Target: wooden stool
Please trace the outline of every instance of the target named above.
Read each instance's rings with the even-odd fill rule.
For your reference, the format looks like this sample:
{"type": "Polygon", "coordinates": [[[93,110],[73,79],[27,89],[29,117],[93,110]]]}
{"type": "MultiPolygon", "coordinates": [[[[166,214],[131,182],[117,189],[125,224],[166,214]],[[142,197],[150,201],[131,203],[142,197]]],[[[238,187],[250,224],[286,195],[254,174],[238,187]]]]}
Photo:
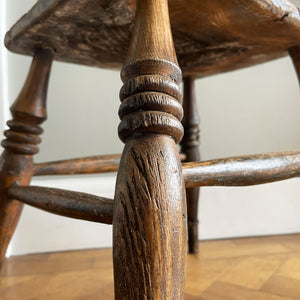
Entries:
{"type": "Polygon", "coordinates": [[[243,186],[265,183],[300,176],[300,152],[288,152],[236,157],[203,162],[199,162],[199,118],[196,105],[193,79],[249,66],[284,56],[289,52],[300,76],[300,17],[298,8],[288,1],[260,0],[193,0],[189,1],[177,0],[168,0],[39,0],[36,5],[13,26],[6,36],[5,43],[11,51],[34,56],[31,68],[22,91],[11,108],[12,120],[7,123],[10,129],[5,132],[6,139],[2,143],[4,151],[0,159],[0,255],[2,261],[20,215],[24,203],[64,216],[109,224],[113,224],[113,246],[115,290],[116,299],[182,299],[186,251],[186,227],[188,227],[190,252],[197,253],[198,227],[197,213],[199,186],[243,186]],[[122,68],[121,77],[124,84],[120,92],[121,105],[119,111],[120,120],[119,137],[126,144],[122,156],[110,155],[39,164],[33,164],[32,156],[38,152],[39,135],[42,131],[40,125],[46,118],[46,100],[48,80],[53,59],[63,61],[107,68],[122,68]],[[28,186],[32,175],[83,174],[117,171],[118,175],[114,200],[87,194],[56,189],[28,186]],[[179,87],[182,78],[181,69],[184,77],[184,105],[181,109],[182,93],[179,87]],[[182,153],[181,158],[175,144],[181,142],[182,153]],[[187,216],[185,194],[187,195],[187,216]]]}

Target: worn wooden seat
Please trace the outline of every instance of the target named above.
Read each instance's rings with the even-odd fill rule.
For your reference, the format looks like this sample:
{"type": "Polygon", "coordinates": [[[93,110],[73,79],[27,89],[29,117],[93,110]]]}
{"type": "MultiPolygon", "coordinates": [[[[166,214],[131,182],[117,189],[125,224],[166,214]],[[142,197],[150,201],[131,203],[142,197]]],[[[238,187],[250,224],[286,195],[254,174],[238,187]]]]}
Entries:
{"type": "MultiPolygon", "coordinates": [[[[179,63],[184,75],[199,77],[236,69],[263,62],[287,55],[287,49],[300,43],[300,14],[295,4],[299,1],[249,0],[192,0],[188,1],[180,0],[169,0],[169,8],[174,44],[179,63]]],[[[70,62],[106,68],[120,68],[125,61],[132,30],[136,4],[136,0],[115,0],[111,1],[103,0],[40,0],[29,13],[23,16],[9,32],[6,37],[5,44],[13,52],[32,55],[37,47],[55,49],[55,59],[70,62]]]]}
{"type": "Polygon", "coordinates": [[[4,258],[6,249],[16,226],[24,203],[64,216],[113,225],[115,291],[116,299],[182,299],[186,245],[186,227],[188,227],[190,252],[197,253],[197,211],[199,186],[242,186],[266,183],[300,176],[300,151],[236,157],[200,162],[199,145],[199,123],[194,88],[195,78],[233,70],[261,63],[290,54],[300,77],[300,13],[296,5],[300,1],[274,0],[168,0],[152,0],[39,0],[35,6],[14,25],[5,38],[6,47],[14,52],[34,56],[29,74],[22,90],[11,108],[12,120],[8,122],[9,130],[5,131],[6,138],[1,144],[5,149],[0,158],[0,267],[4,258]],[[39,164],[33,164],[32,156],[38,152],[39,135],[42,131],[40,125],[46,118],[46,101],[48,81],[53,60],[63,61],[105,68],[122,68],[121,77],[124,84],[120,92],[120,115],[119,137],[126,144],[122,156],[116,155],[99,156],[39,164]],[[107,172],[118,171],[118,176],[114,200],[81,193],[41,187],[27,187],[32,175],[82,174],[107,172]],[[178,88],[184,74],[184,93],[178,88]],[[182,154],[180,158],[176,145],[180,142],[182,154]]]}

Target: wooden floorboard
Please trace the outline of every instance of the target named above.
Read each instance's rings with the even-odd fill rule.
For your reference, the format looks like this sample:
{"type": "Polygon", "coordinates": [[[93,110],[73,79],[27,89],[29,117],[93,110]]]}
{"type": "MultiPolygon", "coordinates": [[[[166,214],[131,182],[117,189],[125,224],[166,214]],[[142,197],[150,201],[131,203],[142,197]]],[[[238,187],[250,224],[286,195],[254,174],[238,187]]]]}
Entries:
{"type": "MultiPolygon", "coordinates": [[[[185,300],[291,300],[300,299],[300,235],[290,235],[200,242],[200,254],[188,256],[185,293],[185,300]]],[[[11,257],[5,261],[0,276],[1,281],[0,288],[0,300],[107,300],[113,299],[113,278],[111,249],[96,249],[91,250],[51,253],[11,257]]]]}

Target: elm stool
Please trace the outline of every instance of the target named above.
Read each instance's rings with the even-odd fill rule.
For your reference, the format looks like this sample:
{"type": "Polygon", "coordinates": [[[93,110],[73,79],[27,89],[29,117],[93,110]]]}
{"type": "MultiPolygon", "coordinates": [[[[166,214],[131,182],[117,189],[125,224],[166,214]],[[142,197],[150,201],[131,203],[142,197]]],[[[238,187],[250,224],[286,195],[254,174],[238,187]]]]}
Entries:
{"type": "Polygon", "coordinates": [[[5,40],[6,47],[14,52],[33,56],[32,64],[23,88],[11,108],[12,120],[7,122],[9,128],[5,133],[6,139],[1,143],[4,149],[0,161],[0,254],[2,263],[7,248],[16,226],[24,203],[63,216],[103,223],[113,224],[113,254],[115,299],[182,299],[187,248],[187,228],[189,236],[189,252],[197,253],[198,232],[197,207],[200,186],[245,186],[281,180],[300,176],[300,151],[234,157],[209,161],[199,161],[199,118],[195,101],[194,79],[257,64],[288,55],[292,57],[299,78],[300,72],[300,17],[298,8],[287,0],[189,0],[105,0],[39,0],[33,8],[17,22],[7,34],[5,40]],[[39,136],[42,132],[41,124],[46,118],[46,101],[48,81],[53,60],[63,61],[107,68],[121,68],[121,77],[124,84],[120,91],[121,104],[119,111],[121,122],[118,129],[119,137],[125,144],[123,155],[108,155],[37,164],[33,164],[33,155],[38,152],[39,136]],[[114,200],[87,194],[51,188],[28,186],[33,175],[84,174],[117,171],[118,173],[114,200]],[[184,80],[184,98],[179,86],[182,80],[182,72],[184,80]],[[176,146],[181,141],[181,156],[176,146]]]}

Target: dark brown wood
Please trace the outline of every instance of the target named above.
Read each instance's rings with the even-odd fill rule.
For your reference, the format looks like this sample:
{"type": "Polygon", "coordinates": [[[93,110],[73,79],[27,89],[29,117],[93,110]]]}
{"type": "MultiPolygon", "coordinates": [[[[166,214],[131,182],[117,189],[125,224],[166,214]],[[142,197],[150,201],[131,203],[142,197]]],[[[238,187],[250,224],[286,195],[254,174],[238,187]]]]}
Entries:
{"type": "Polygon", "coordinates": [[[289,54],[292,60],[297,76],[299,84],[300,84],[300,46],[298,45],[289,49],[289,54]]]}
{"type": "Polygon", "coordinates": [[[183,173],[186,187],[209,186],[243,186],[254,185],[278,181],[292,178],[300,176],[300,151],[289,151],[291,152],[270,153],[235,157],[206,161],[202,162],[186,163],[183,164],[183,173]]]}
{"type": "Polygon", "coordinates": [[[54,214],[72,218],[95,222],[108,224],[112,224],[113,206],[113,200],[106,198],[84,193],[65,190],[52,188],[33,186],[23,186],[13,185],[8,190],[8,195],[11,199],[15,199],[21,202],[54,214]]]}
{"type": "MultiPolygon", "coordinates": [[[[287,49],[300,44],[300,17],[296,5],[300,2],[284,0],[190,0],[169,0],[170,16],[177,55],[184,74],[199,77],[232,70],[263,62],[287,55],[287,49]]],[[[36,47],[47,47],[55,49],[55,59],[70,62],[109,68],[120,68],[125,60],[132,30],[137,0],[39,0],[32,10],[19,21],[8,33],[5,40],[6,46],[12,51],[32,55],[36,47]]]]}
{"type": "MultiPolygon", "coordinates": [[[[118,154],[114,155],[105,155],[95,156],[65,160],[49,162],[34,164],[33,172],[33,176],[52,175],[61,175],[84,174],[91,174],[111,172],[116,172],[118,169],[121,155],[118,154]]],[[[181,160],[184,161],[186,157],[185,153],[180,155],[181,160]]]]}
{"type": "MultiPolygon", "coordinates": [[[[182,122],[184,129],[184,135],[182,140],[180,144],[181,146],[181,152],[185,154],[186,156],[185,162],[196,162],[200,161],[199,141],[200,125],[200,121],[197,104],[195,92],[195,82],[194,78],[190,77],[184,77],[184,93],[183,102],[184,116],[182,122]]],[[[198,212],[199,192],[199,188],[187,188],[186,191],[187,206],[188,220],[188,237],[189,253],[198,253],[198,212]]]]}
{"type": "Polygon", "coordinates": [[[1,144],[5,149],[0,158],[0,267],[5,256],[5,253],[19,219],[22,210],[23,204],[7,197],[7,188],[17,181],[23,185],[28,185],[32,174],[32,155],[38,152],[37,144],[41,141],[38,135],[42,133],[42,129],[39,125],[46,119],[46,98],[48,82],[53,56],[51,52],[47,50],[38,50],[34,58],[24,86],[15,102],[11,107],[11,111],[13,119],[7,123],[10,129],[4,132],[6,138],[1,144]]]}
{"type": "Polygon", "coordinates": [[[182,108],[179,104],[182,97],[178,84],[181,80],[181,73],[178,66],[173,44],[169,21],[167,0],[138,0],[137,5],[137,12],[133,34],[126,63],[123,68],[121,75],[124,85],[120,93],[121,98],[119,135],[125,145],[120,164],[117,179],[113,223],[113,250],[115,295],[116,299],[182,299],[184,280],[186,249],[186,211],[181,164],[175,141],[179,142],[183,134],[183,129],[181,124],[182,108]]]}
{"type": "MultiPolygon", "coordinates": [[[[261,179],[264,184],[266,179],[273,181],[280,180],[280,175],[284,179],[291,178],[298,175],[297,155],[300,153],[297,151],[289,151],[291,152],[271,153],[224,158],[213,160],[191,163],[182,163],[184,179],[186,187],[196,186],[225,185],[233,186],[234,185],[248,185],[259,184],[261,179]],[[252,172],[255,165],[258,167],[257,174],[253,173],[250,174],[248,169],[250,165],[252,172]],[[234,169],[239,166],[241,173],[237,174],[234,169]],[[253,181],[253,176],[258,176],[257,181],[253,181]],[[276,175],[274,180],[269,179],[272,175],[276,175]],[[281,163],[280,170],[276,167],[281,163]],[[272,165],[269,164],[273,161],[272,165]]],[[[35,175],[57,175],[80,174],[88,174],[112,171],[117,171],[118,167],[117,161],[121,158],[119,155],[99,156],[70,160],[38,164],[34,165],[35,175]],[[107,162],[111,160],[111,164],[107,162]]],[[[185,162],[185,154],[180,155],[185,162]]]]}
{"type": "Polygon", "coordinates": [[[116,172],[118,169],[120,158],[120,154],[114,155],[105,155],[88,157],[72,159],[59,161],[34,164],[34,174],[32,174],[36,176],[47,175],[60,175],[83,174],[89,174],[111,172],[116,172]]]}

